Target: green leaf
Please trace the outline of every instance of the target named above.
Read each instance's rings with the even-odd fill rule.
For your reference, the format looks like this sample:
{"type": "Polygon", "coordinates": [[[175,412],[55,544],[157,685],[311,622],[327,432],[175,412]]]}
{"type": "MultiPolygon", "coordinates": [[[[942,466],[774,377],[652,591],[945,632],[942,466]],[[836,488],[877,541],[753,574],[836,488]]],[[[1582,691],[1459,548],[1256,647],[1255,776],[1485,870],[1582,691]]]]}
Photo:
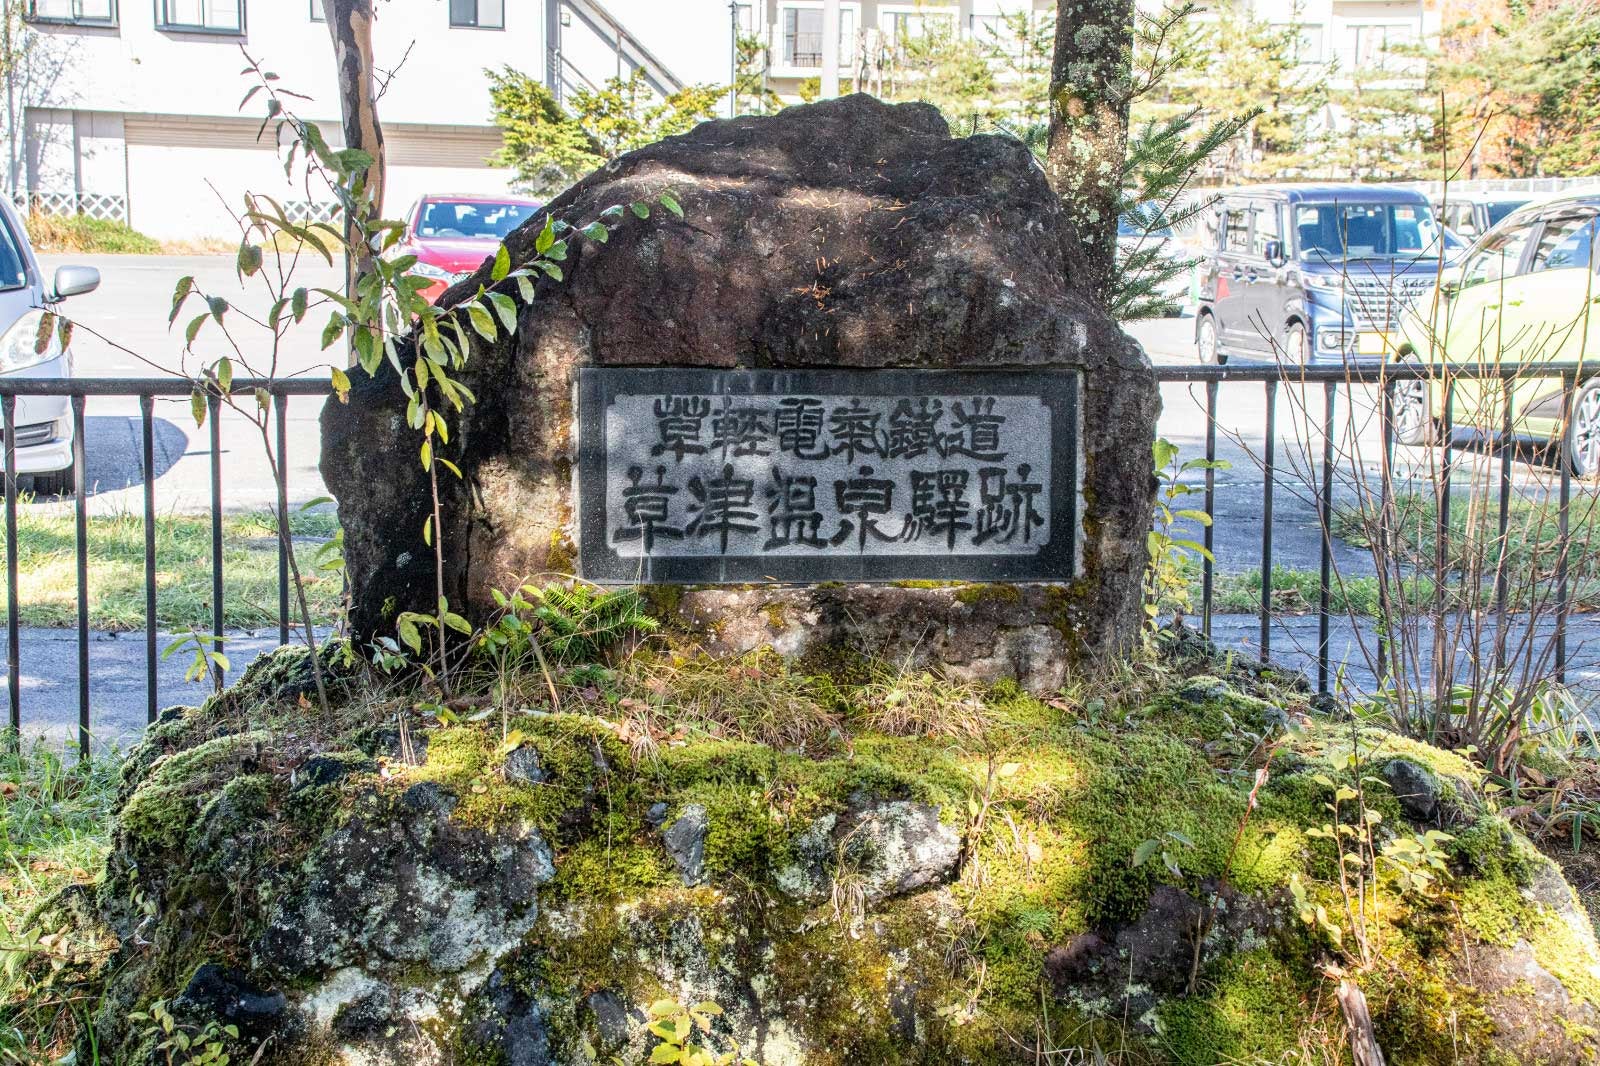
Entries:
{"type": "Polygon", "coordinates": [[[490,292],[486,295],[497,314],[503,327],[507,333],[514,333],[517,327],[517,310],[515,302],[507,295],[497,292],[490,292]]]}
{"type": "Polygon", "coordinates": [[[341,315],[335,312],[329,319],[321,334],[321,349],[326,350],[340,336],[347,320],[341,315]]]}
{"type": "Polygon", "coordinates": [[[446,611],[443,615],[444,623],[450,628],[467,635],[472,634],[472,626],[465,618],[458,614],[446,611]]]}
{"type": "Polygon", "coordinates": [[[194,341],[203,325],[209,316],[209,313],[202,313],[190,321],[185,330],[185,342],[186,346],[192,346],[194,341]]]}
{"type": "Polygon", "coordinates": [[[496,282],[503,280],[511,270],[511,261],[509,252],[505,244],[501,243],[497,248],[491,272],[491,279],[496,282]]]}
{"type": "Polygon", "coordinates": [[[283,311],[288,307],[289,302],[288,298],[279,298],[274,303],[267,316],[267,325],[270,330],[276,332],[280,324],[283,311]]]}
{"type": "Polygon", "coordinates": [[[345,148],[333,154],[335,168],[346,174],[353,174],[367,170],[373,165],[374,158],[369,152],[356,148],[345,148]]]}
{"type": "Polygon", "coordinates": [[[207,411],[207,404],[206,397],[198,388],[192,392],[190,400],[191,406],[191,413],[197,427],[203,427],[207,411]]]}
{"type": "Polygon", "coordinates": [[[351,384],[347,373],[340,368],[336,366],[331,369],[331,382],[333,390],[341,403],[348,403],[351,384]]]}
{"type": "Polygon", "coordinates": [[[583,228],[582,233],[586,238],[603,244],[609,241],[609,229],[604,223],[597,221],[591,223],[583,228]]]}
{"type": "Polygon", "coordinates": [[[561,267],[552,262],[541,262],[538,267],[545,273],[553,279],[559,282],[564,280],[564,273],[561,267]]]}
{"type": "Polygon", "coordinates": [[[681,1059],[681,1048],[671,1043],[661,1043],[652,1051],[649,1062],[653,1064],[679,1063],[681,1059]]]}
{"type": "Polygon", "coordinates": [[[536,293],[535,287],[531,279],[526,275],[520,275],[516,278],[519,294],[524,303],[530,303],[534,301],[536,293]]]}
{"type": "Polygon", "coordinates": [[[375,346],[375,339],[371,330],[365,325],[358,325],[354,332],[353,339],[353,345],[363,366],[382,357],[375,346]]]}
{"type": "Polygon", "coordinates": [[[1145,864],[1159,849],[1161,842],[1157,839],[1147,839],[1137,846],[1132,857],[1132,865],[1136,867],[1145,864]]]}
{"type": "Polygon", "coordinates": [[[236,267],[238,273],[245,277],[254,276],[259,270],[263,261],[263,255],[261,247],[247,241],[241,244],[237,254],[236,267]]]}
{"type": "Polygon", "coordinates": [[[291,308],[294,319],[297,323],[302,320],[307,310],[308,302],[308,290],[304,287],[299,287],[294,290],[291,299],[291,308]]]}
{"type": "Polygon", "coordinates": [[[233,367],[230,359],[224,356],[217,362],[216,373],[218,384],[224,393],[231,391],[233,376],[233,367]]]}
{"type": "Polygon", "coordinates": [[[647,203],[641,201],[637,201],[630,204],[630,208],[635,216],[640,219],[647,219],[650,214],[650,209],[647,203]]]}
{"type": "Polygon", "coordinates": [[[404,612],[396,620],[397,634],[402,642],[416,654],[420,654],[422,649],[422,639],[416,623],[418,616],[411,612],[404,612]]]}
{"type": "Polygon", "coordinates": [[[223,316],[229,309],[229,305],[227,301],[219,296],[213,296],[208,298],[207,302],[210,313],[221,324],[223,316]]]}
{"type": "Polygon", "coordinates": [[[431,468],[432,464],[432,444],[431,440],[424,440],[420,449],[420,453],[421,464],[424,470],[431,468]]]}
{"type": "Polygon", "coordinates": [[[174,323],[188,297],[194,292],[194,277],[187,275],[179,279],[174,290],[169,318],[169,326],[174,323]]]}
{"type": "Polygon", "coordinates": [[[535,241],[535,250],[537,254],[542,255],[548,253],[555,243],[554,216],[546,214],[545,223],[535,241]]]}
{"type": "Polygon", "coordinates": [[[475,331],[485,340],[491,342],[496,339],[497,332],[493,318],[486,309],[479,304],[475,302],[467,305],[470,323],[475,331]]]}
{"type": "Polygon", "coordinates": [[[658,198],[658,202],[669,211],[680,219],[684,217],[684,213],[682,207],[673,195],[669,192],[663,192],[658,198]]]}

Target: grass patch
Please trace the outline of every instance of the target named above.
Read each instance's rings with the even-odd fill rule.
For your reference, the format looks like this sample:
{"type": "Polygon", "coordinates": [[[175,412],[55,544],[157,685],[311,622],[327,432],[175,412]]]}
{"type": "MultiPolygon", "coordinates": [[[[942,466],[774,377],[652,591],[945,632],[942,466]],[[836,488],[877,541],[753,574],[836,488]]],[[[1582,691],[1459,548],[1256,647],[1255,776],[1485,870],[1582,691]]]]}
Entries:
{"type": "MultiPolygon", "coordinates": [[[[18,525],[20,622],[30,626],[65,627],[77,624],[74,516],[20,507],[18,525]]],[[[143,515],[126,512],[88,518],[89,622],[94,629],[120,631],[144,628],[145,616],[143,515]]],[[[158,624],[163,628],[210,627],[212,617],[211,522],[209,515],[168,514],[157,516],[155,531],[158,624]]],[[[275,519],[268,511],[223,516],[224,621],[230,627],[249,628],[275,624],[278,616],[278,548],[275,519]]],[[[291,513],[290,524],[311,610],[317,623],[330,623],[341,599],[343,585],[337,573],[315,573],[313,555],[338,529],[333,513],[291,513]]]]}
{"type": "Polygon", "coordinates": [[[118,221],[91,218],[86,216],[60,216],[35,213],[29,216],[26,226],[30,239],[37,252],[93,254],[157,254],[163,250],[160,242],[118,221]]]}
{"type": "MultiPolygon", "coordinates": [[[[1274,614],[1297,615],[1313,613],[1318,609],[1320,594],[1320,575],[1318,570],[1273,566],[1272,606],[1274,614]]],[[[1261,572],[1258,568],[1247,571],[1215,573],[1213,611],[1219,614],[1255,614],[1259,611],[1262,585],[1261,572]]],[[[1333,575],[1330,591],[1330,612],[1370,617],[1379,615],[1378,581],[1373,576],[1355,577],[1333,575]]],[[[1184,613],[1195,618],[1201,610],[1203,586],[1200,565],[1194,563],[1185,567],[1190,602],[1184,613]]],[[[1176,604],[1166,603],[1163,611],[1171,611],[1176,604]]],[[[1431,583],[1425,585],[1431,593],[1431,583]]]]}
{"type": "MultiPolygon", "coordinates": [[[[1499,536],[1497,498],[1456,496],[1451,504],[1445,548],[1457,575],[1476,573],[1489,583],[1503,560],[1513,607],[1543,601],[1555,579],[1560,553],[1558,504],[1553,500],[1533,500],[1514,496],[1508,505],[1506,537],[1499,536]]],[[[1569,533],[1568,574],[1578,600],[1586,607],[1600,604],[1600,539],[1600,497],[1575,493],[1569,505],[1569,533]]],[[[1432,494],[1407,494],[1396,497],[1394,530],[1400,563],[1424,575],[1433,573],[1438,547],[1438,511],[1432,494]]],[[[1353,508],[1337,508],[1332,517],[1333,534],[1356,548],[1371,548],[1371,519],[1353,508]]]]}
{"type": "MultiPolygon", "coordinates": [[[[1555,502],[1513,498],[1508,509],[1507,533],[1503,543],[1498,530],[1497,502],[1457,496],[1452,504],[1446,550],[1455,563],[1450,580],[1450,609],[1488,605],[1502,554],[1507,580],[1507,602],[1513,610],[1553,606],[1559,548],[1559,510],[1555,502]],[[1477,575],[1482,590],[1475,598],[1461,591],[1464,575],[1477,575]]],[[[1435,602],[1435,573],[1437,543],[1437,508],[1431,495],[1401,495],[1395,501],[1398,558],[1408,577],[1396,586],[1407,609],[1431,609],[1435,602]]],[[[1575,611],[1600,610],[1600,497],[1575,495],[1570,504],[1568,570],[1575,611]]],[[[1296,616],[1317,611],[1320,579],[1317,568],[1273,567],[1273,613],[1296,616]]],[[[1379,582],[1374,576],[1333,575],[1329,609],[1338,614],[1379,617],[1379,582]]],[[[1257,613],[1260,607],[1261,570],[1215,574],[1214,609],[1217,613],[1257,613]]],[[[1342,542],[1359,549],[1370,549],[1369,519],[1353,508],[1340,508],[1333,513],[1332,531],[1342,542]]],[[[1203,579],[1199,560],[1188,560],[1184,567],[1190,597],[1189,615],[1199,614],[1203,579]]]]}
{"type": "Polygon", "coordinates": [[[92,937],[64,936],[47,903],[67,886],[92,883],[109,846],[109,818],[116,792],[120,761],[113,755],[83,761],[43,742],[18,751],[14,735],[0,739],[0,933],[6,950],[0,950],[0,1062],[44,1062],[68,1050],[81,1014],[92,1007],[77,982],[102,961],[110,946],[92,937]]]}

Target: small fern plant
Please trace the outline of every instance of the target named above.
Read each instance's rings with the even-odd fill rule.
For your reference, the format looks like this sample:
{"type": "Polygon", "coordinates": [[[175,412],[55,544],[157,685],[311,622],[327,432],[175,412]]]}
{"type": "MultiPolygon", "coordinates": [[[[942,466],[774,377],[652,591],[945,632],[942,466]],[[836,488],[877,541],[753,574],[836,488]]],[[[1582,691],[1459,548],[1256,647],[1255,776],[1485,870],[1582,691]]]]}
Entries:
{"type": "Polygon", "coordinates": [[[652,633],[659,628],[659,621],[645,613],[643,599],[635,589],[602,590],[586,584],[577,583],[570,585],[554,585],[524,591],[534,599],[532,614],[539,624],[541,647],[555,665],[570,666],[601,661],[609,649],[632,637],[652,633]]]}

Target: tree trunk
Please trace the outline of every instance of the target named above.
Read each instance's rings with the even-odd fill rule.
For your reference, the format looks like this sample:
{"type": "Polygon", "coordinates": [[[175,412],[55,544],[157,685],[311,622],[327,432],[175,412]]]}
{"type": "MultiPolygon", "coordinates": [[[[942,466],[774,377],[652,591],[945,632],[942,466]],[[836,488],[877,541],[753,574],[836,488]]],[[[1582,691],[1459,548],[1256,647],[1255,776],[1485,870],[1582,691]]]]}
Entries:
{"type": "MultiPolygon", "coordinates": [[[[373,160],[364,181],[363,215],[366,222],[382,217],[386,170],[383,134],[377,115],[372,38],[373,0],[321,0],[334,49],[345,147],[364,150],[373,160]]],[[[359,235],[358,219],[346,218],[346,240],[347,292],[353,293],[357,279],[371,271],[372,249],[359,235]]]]}
{"type": "Polygon", "coordinates": [[[1351,1044],[1352,1058],[1356,1066],[1385,1066],[1385,1059],[1376,1039],[1366,999],[1359,987],[1350,979],[1342,979],[1337,987],[1336,996],[1347,1026],[1351,1044]]]}
{"type": "Polygon", "coordinates": [[[1132,76],[1132,43],[1135,0],[1058,0],[1055,47],[1051,78],[1049,136],[1045,170],[1077,230],[1091,291],[1103,300],[1108,294],[1114,270],[1118,206],[1127,148],[1132,76]]]}

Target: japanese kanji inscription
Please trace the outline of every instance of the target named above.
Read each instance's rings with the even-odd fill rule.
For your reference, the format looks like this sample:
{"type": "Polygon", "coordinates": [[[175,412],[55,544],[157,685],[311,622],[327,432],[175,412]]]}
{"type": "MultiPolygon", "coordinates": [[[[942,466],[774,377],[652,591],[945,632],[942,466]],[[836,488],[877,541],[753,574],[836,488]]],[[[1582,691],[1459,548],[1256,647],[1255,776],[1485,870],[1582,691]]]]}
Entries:
{"type": "Polygon", "coordinates": [[[1078,378],[1069,372],[635,370],[590,367],[579,372],[576,432],[581,575],[591,580],[702,583],[866,581],[913,579],[1056,581],[1074,576],[1078,502],[1078,378]]]}

